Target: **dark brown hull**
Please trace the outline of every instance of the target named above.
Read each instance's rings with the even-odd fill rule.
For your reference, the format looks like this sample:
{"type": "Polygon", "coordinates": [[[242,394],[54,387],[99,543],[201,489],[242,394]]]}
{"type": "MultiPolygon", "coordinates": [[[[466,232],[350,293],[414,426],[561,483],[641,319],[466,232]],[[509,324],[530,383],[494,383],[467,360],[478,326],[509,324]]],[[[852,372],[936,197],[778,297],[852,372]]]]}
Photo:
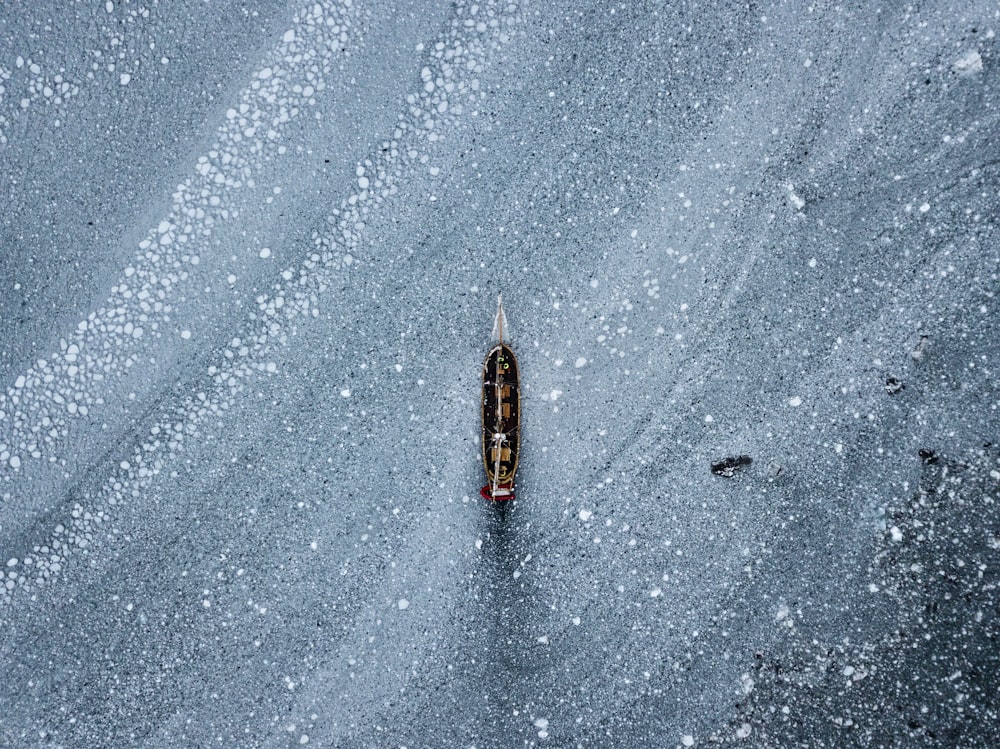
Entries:
{"type": "MultiPolygon", "coordinates": [[[[485,358],[483,369],[482,411],[482,456],[489,486],[503,487],[512,493],[513,483],[518,461],[520,429],[519,390],[519,376],[517,360],[512,350],[506,344],[498,344],[492,348],[485,358]],[[505,435],[499,440],[496,435],[505,435]]],[[[490,499],[506,498],[498,494],[490,499]]]]}

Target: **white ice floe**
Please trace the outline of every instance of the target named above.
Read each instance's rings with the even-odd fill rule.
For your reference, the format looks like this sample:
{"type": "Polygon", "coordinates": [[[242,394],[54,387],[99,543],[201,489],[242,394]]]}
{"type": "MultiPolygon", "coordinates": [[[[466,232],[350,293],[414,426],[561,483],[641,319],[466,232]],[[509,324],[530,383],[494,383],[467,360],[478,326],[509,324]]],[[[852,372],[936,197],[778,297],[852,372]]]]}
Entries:
{"type": "Polygon", "coordinates": [[[960,76],[972,76],[983,71],[983,63],[982,58],[979,52],[975,50],[969,50],[952,63],[953,68],[960,76]]]}
{"type": "Polygon", "coordinates": [[[793,206],[798,210],[802,210],[806,204],[805,200],[795,193],[793,184],[788,184],[787,187],[789,194],[789,199],[793,206]]]}

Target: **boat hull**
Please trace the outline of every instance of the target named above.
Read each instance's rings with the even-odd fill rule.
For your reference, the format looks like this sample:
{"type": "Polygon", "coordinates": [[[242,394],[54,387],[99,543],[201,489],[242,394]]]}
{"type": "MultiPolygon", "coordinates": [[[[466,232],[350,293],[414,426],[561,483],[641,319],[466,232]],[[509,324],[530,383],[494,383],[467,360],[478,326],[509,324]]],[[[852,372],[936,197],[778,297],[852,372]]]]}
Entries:
{"type": "Polygon", "coordinates": [[[519,374],[516,356],[508,346],[502,343],[494,346],[486,356],[483,367],[482,410],[482,457],[488,483],[480,492],[484,498],[497,501],[510,500],[514,498],[513,484],[518,462],[520,437],[519,374]]]}

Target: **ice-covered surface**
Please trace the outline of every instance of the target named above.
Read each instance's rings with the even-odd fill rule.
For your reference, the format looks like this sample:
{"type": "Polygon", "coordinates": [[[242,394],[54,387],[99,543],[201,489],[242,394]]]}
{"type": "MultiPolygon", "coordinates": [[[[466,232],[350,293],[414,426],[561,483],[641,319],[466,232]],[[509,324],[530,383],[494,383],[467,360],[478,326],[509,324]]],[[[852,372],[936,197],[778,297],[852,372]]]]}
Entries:
{"type": "Polygon", "coordinates": [[[906,4],[479,2],[397,4],[362,0],[246,4],[90,2],[4,4],[0,18],[0,745],[21,747],[222,746],[993,746],[1000,719],[1000,390],[997,373],[1000,176],[1000,91],[994,2],[906,4]],[[523,441],[516,503],[501,514],[479,500],[479,370],[499,292],[503,292],[522,372],[523,441]]]}

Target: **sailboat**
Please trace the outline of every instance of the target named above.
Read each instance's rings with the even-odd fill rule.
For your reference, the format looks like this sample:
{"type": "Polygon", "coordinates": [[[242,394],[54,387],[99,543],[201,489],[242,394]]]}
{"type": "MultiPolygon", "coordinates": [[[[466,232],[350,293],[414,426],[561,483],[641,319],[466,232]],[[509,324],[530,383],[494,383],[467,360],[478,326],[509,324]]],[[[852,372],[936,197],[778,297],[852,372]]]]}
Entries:
{"type": "Polygon", "coordinates": [[[504,341],[504,331],[508,328],[501,295],[498,299],[498,306],[494,324],[493,337],[497,341],[486,356],[483,367],[482,406],[482,456],[488,483],[481,488],[480,493],[484,499],[494,501],[508,501],[514,499],[514,478],[518,462],[520,430],[519,395],[519,376],[517,360],[512,350],[504,341]]]}

